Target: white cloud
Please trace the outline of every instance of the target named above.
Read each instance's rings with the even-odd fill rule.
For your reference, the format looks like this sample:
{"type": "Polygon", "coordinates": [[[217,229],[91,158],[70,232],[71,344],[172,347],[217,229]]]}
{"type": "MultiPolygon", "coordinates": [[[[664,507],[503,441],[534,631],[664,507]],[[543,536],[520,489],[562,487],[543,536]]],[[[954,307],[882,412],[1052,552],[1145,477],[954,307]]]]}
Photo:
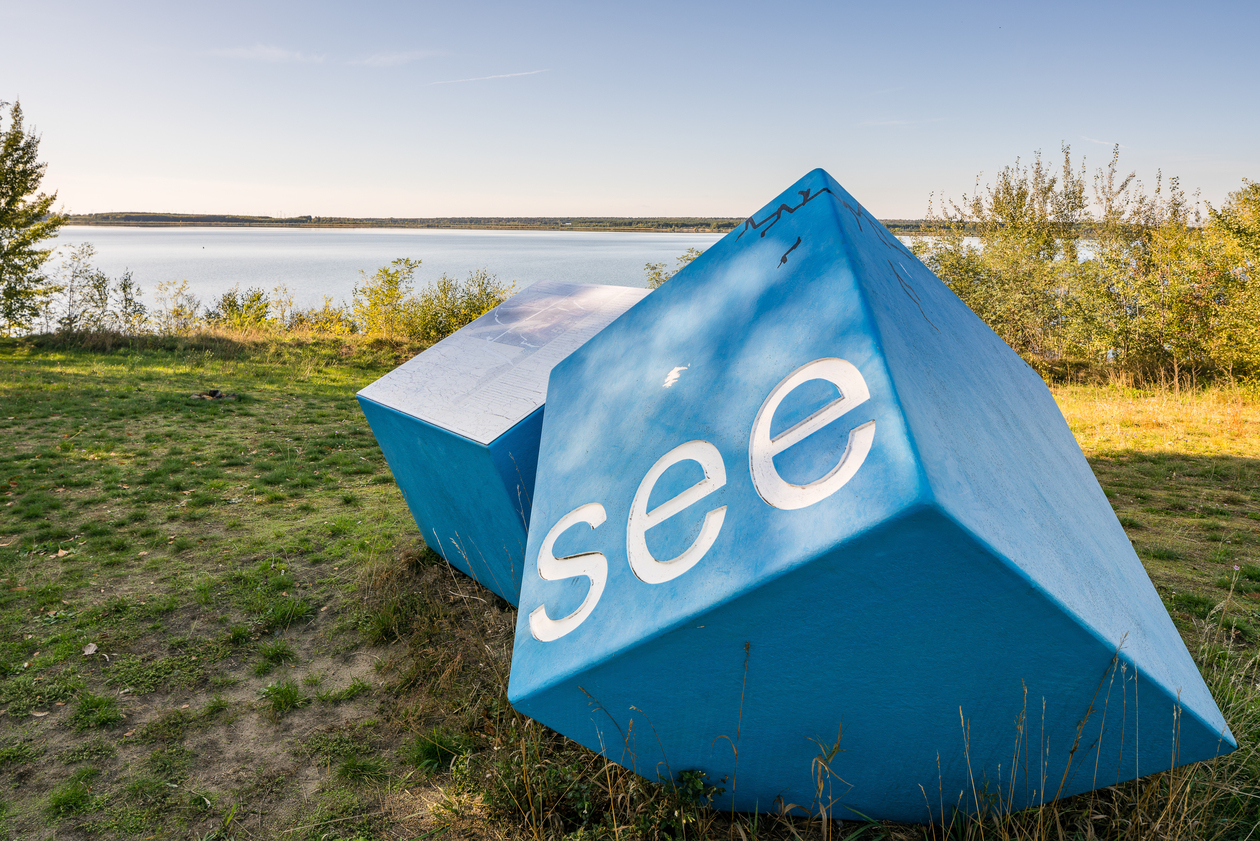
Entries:
{"type": "Polygon", "coordinates": [[[937,118],[914,120],[888,119],[889,120],[867,120],[857,123],[859,127],[901,126],[905,126],[943,122],[945,118],[937,118]]]}
{"type": "Polygon", "coordinates": [[[1127,148],[1125,145],[1114,142],[1096,139],[1086,136],[1081,136],[1082,139],[1088,142],[1103,145],[1110,147],[1118,146],[1121,148],[1127,148]]]}
{"type": "Polygon", "coordinates": [[[440,55],[438,51],[424,50],[414,50],[410,51],[377,53],[362,59],[348,61],[352,65],[361,65],[375,67],[394,67],[404,65],[422,59],[440,55]]]}
{"type": "Polygon", "coordinates": [[[316,63],[324,61],[325,56],[308,54],[286,49],[272,45],[257,44],[250,47],[238,47],[213,50],[208,53],[213,56],[271,63],[316,63]]]}
{"type": "Polygon", "coordinates": [[[522,72],[492,75],[480,77],[452,80],[438,81],[429,83],[430,86],[435,85],[451,84],[467,82],[472,82],[532,75],[549,72],[549,69],[538,70],[522,72]]]}

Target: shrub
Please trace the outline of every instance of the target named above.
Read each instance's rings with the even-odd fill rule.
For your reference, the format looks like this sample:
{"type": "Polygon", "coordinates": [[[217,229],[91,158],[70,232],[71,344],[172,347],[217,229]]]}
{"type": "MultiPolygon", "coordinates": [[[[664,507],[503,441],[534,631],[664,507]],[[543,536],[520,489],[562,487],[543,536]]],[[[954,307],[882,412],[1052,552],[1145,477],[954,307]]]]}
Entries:
{"type": "Polygon", "coordinates": [[[90,242],[67,247],[62,262],[49,278],[50,282],[39,302],[42,316],[42,327],[46,332],[54,329],[64,334],[113,332],[130,337],[142,331],[148,323],[147,308],[140,300],[141,290],[128,271],[115,280],[91,264],[96,250],[90,242]]]}
{"type": "Polygon", "coordinates": [[[1245,180],[1220,209],[1210,207],[1206,226],[1175,178],[1158,177],[1150,194],[1133,173],[1120,172],[1117,146],[1108,165],[1093,175],[1093,203],[1088,200],[1085,167],[1075,168],[1066,144],[1059,172],[1037,154],[1030,165],[1014,164],[998,171],[995,182],[957,200],[933,204],[912,248],[928,267],[1006,342],[1044,371],[1071,361],[1120,369],[1141,382],[1190,381],[1214,373],[1230,380],[1260,370],[1260,289],[1254,281],[1260,244],[1260,184],[1245,180]]]}
{"type": "Polygon", "coordinates": [[[672,270],[668,270],[665,263],[649,263],[645,264],[646,286],[650,289],[656,289],[672,278],[679,271],[702,254],[703,250],[692,247],[686,250],[677,258],[676,267],[672,270]]]}
{"type": "Polygon", "coordinates": [[[272,305],[267,293],[261,289],[252,287],[242,292],[238,284],[220,296],[212,309],[208,309],[205,317],[208,324],[219,327],[235,330],[259,329],[269,325],[272,305]]]}
{"type": "Polygon", "coordinates": [[[342,305],[334,305],[332,296],[324,295],[322,306],[293,311],[288,320],[287,329],[294,332],[306,332],[338,336],[348,335],[355,332],[356,326],[347,308],[342,305]]]}
{"type": "Polygon", "coordinates": [[[198,324],[198,314],[201,307],[200,300],[189,291],[188,280],[183,280],[178,283],[174,281],[162,281],[157,284],[156,293],[157,307],[153,314],[152,326],[159,335],[185,335],[192,332],[198,324]]]}
{"type": "Polygon", "coordinates": [[[436,342],[463,327],[504,301],[513,291],[515,285],[506,285],[483,269],[470,272],[466,280],[453,279],[444,274],[432,285],[421,292],[409,314],[408,331],[411,338],[429,342],[436,342]]]}
{"type": "Polygon", "coordinates": [[[464,281],[444,275],[417,295],[413,294],[415,272],[421,261],[400,257],[370,276],[361,272],[363,283],[354,288],[352,309],[358,330],[368,336],[394,342],[406,339],[435,342],[449,335],[504,301],[513,291],[514,285],[504,284],[484,269],[472,271],[464,281]]]}
{"type": "Polygon", "coordinates": [[[360,272],[362,284],[354,286],[352,307],[355,320],[361,332],[369,336],[383,338],[390,341],[397,341],[405,336],[408,311],[414,307],[412,292],[415,271],[420,265],[420,261],[407,258],[398,258],[369,277],[365,272],[360,272]]]}

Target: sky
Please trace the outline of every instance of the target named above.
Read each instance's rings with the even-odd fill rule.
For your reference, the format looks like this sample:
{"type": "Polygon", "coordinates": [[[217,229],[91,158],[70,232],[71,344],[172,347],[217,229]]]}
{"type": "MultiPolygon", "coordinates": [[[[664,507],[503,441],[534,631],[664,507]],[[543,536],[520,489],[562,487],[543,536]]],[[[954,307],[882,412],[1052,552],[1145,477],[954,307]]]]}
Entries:
{"type": "Polygon", "coordinates": [[[1037,153],[1058,162],[1062,143],[1093,172],[1120,143],[1121,166],[1152,186],[1158,170],[1217,206],[1247,178],[1260,180],[1259,2],[1108,2],[720,2],[281,2],[221,0],[205,3],[0,0],[0,101],[20,100],[28,125],[40,133],[45,182],[68,212],[133,211],[338,216],[747,216],[814,167],[823,167],[879,218],[922,218],[931,195],[958,197],[1006,165],[1037,153]]]}

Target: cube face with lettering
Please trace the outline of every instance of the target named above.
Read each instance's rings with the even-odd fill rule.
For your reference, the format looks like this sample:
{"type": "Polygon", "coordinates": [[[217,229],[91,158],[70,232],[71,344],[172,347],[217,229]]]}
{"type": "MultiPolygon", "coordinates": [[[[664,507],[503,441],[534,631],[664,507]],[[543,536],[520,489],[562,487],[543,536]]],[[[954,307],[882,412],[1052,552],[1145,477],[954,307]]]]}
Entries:
{"type": "Polygon", "coordinates": [[[833,816],[927,820],[980,802],[1013,809],[1230,751],[1233,739],[1047,388],[1038,376],[825,172],[816,169],[551,372],[508,698],[524,713],[652,779],[697,769],[725,793],[714,802],[741,810],[818,809],[820,796],[833,816]]]}
{"type": "Polygon", "coordinates": [[[445,559],[514,605],[518,597],[548,376],[553,366],[647,294],[647,290],[548,281],[534,284],[359,392],[358,399],[425,541],[445,559]]]}

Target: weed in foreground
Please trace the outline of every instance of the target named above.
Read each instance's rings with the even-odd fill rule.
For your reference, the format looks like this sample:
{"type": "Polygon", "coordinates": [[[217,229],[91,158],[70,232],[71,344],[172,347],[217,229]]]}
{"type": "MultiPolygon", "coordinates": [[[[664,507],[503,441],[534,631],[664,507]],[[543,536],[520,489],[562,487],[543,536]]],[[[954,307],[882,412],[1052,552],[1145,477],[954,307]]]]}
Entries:
{"type": "Polygon", "coordinates": [[[28,673],[14,675],[0,683],[0,705],[6,706],[9,716],[21,716],[32,712],[39,706],[47,709],[49,705],[58,702],[67,702],[74,698],[84,689],[85,681],[72,671],[66,671],[41,681],[36,681],[36,676],[28,673]]]}
{"type": "Polygon", "coordinates": [[[99,696],[86,691],[80,695],[76,708],[69,720],[72,727],[79,731],[94,728],[111,727],[123,718],[123,714],[119,711],[117,699],[111,696],[99,696]]]}
{"type": "Polygon", "coordinates": [[[144,766],[145,770],[164,783],[176,784],[182,781],[187,775],[192,763],[194,755],[191,750],[182,746],[168,746],[155,749],[145,761],[144,766]]]}
{"type": "Polygon", "coordinates": [[[31,762],[43,755],[43,749],[29,741],[21,740],[10,740],[0,745],[0,767],[14,767],[31,762]]]}
{"type": "Polygon", "coordinates": [[[359,839],[372,839],[377,837],[377,829],[383,825],[383,814],[372,802],[365,800],[361,792],[348,788],[337,787],[321,792],[316,798],[313,810],[309,811],[310,821],[295,829],[304,833],[298,837],[306,841],[355,841],[359,839]]]}
{"type": "Polygon", "coordinates": [[[281,599],[270,604],[259,615],[258,624],[261,631],[282,631],[288,629],[292,624],[312,616],[315,611],[314,607],[308,600],[298,597],[282,597],[281,599]]]}
{"type": "Polygon", "coordinates": [[[76,764],[93,760],[114,758],[117,754],[117,748],[99,737],[65,751],[58,755],[59,760],[68,764],[76,764]]]}
{"type": "Polygon", "coordinates": [[[247,644],[251,639],[251,635],[249,629],[242,625],[233,625],[229,629],[226,635],[226,640],[229,645],[233,647],[238,647],[247,644]]]}
{"type": "Polygon", "coordinates": [[[297,660],[297,656],[288,641],[282,638],[276,639],[262,643],[259,647],[261,658],[254,670],[255,675],[263,676],[271,672],[274,667],[279,665],[294,664],[297,660]]]}
{"type": "Polygon", "coordinates": [[[365,745],[364,735],[353,729],[344,729],[321,733],[317,733],[308,738],[300,745],[298,752],[303,755],[328,760],[351,757],[363,752],[365,745]]]}
{"type": "Polygon", "coordinates": [[[295,681],[288,680],[277,683],[269,684],[260,691],[261,696],[269,703],[270,711],[273,716],[278,718],[291,711],[310,703],[310,698],[302,693],[295,681]]]}
{"type": "Polygon", "coordinates": [[[1219,621],[1224,606],[1217,606],[1216,624],[1201,622],[1197,627],[1201,637],[1195,653],[1210,689],[1239,742],[1238,751],[1213,760],[1195,763],[1007,815],[997,809],[977,815],[954,814],[944,826],[927,827],[925,836],[936,841],[1056,841],[1063,838],[1096,838],[1120,841],[1246,841],[1254,836],[1260,821],[1260,748],[1253,734],[1260,732],[1260,654],[1233,645],[1233,633],[1219,621]]]}
{"type": "Polygon", "coordinates": [[[454,760],[468,751],[471,746],[470,741],[464,734],[457,733],[435,726],[430,730],[417,736],[405,744],[400,752],[403,759],[409,764],[420,770],[430,774],[443,773],[449,771],[454,760]]]}
{"type": "Polygon", "coordinates": [[[140,742],[153,742],[169,744],[175,744],[181,742],[192,724],[192,717],[184,709],[175,709],[155,718],[143,726],[136,735],[140,742]]]}
{"type": "Polygon", "coordinates": [[[338,776],[347,781],[359,783],[377,783],[384,782],[389,776],[388,767],[383,760],[373,757],[366,758],[352,755],[344,759],[338,767],[338,776]]]}
{"type": "Polygon", "coordinates": [[[151,692],[160,687],[183,687],[195,685],[205,678],[208,664],[206,659],[193,654],[181,654],[165,657],[150,658],[133,655],[119,655],[105,673],[108,685],[133,692],[144,693],[151,692]]]}
{"type": "Polygon", "coordinates": [[[222,695],[216,692],[206,704],[201,711],[201,716],[207,719],[212,718],[226,711],[230,708],[230,702],[222,695]]]}
{"type": "Polygon", "coordinates": [[[84,812],[96,806],[97,799],[92,792],[92,782],[100,775],[100,771],[91,767],[83,767],[75,771],[67,781],[56,787],[49,794],[45,809],[50,818],[84,812]]]}
{"type": "Polygon", "coordinates": [[[316,696],[321,703],[337,704],[353,700],[363,694],[371,691],[370,684],[358,677],[354,677],[349,685],[340,689],[323,691],[317,691],[316,696]]]}

